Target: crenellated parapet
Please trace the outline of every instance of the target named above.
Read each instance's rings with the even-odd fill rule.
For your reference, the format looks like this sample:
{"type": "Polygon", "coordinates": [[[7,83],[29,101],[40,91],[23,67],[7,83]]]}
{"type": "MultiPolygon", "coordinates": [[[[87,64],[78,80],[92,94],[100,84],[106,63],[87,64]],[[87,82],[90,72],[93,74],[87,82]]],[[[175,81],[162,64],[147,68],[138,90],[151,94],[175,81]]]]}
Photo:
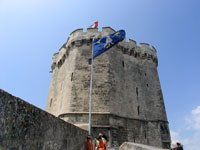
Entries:
{"type": "MultiPolygon", "coordinates": [[[[70,49],[71,50],[75,47],[79,47],[86,44],[88,46],[92,44],[93,39],[96,39],[106,36],[115,32],[115,30],[110,27],[103,27],[101,32],[98,31],[98,29],[92,28],[87,28],[87,31],[85,32],[84,33],[83,29],[78,29],[74,31],[70,34],[70,36],[60,49],[59,52],[54,54],[53,58],[52,67],[51,65],[52,72],[56,67],[60,68],[60,66],[64,63],[65,59],[69,56],[70,49]]],[[[129,39],[128,42],[125,40],[124,40],[115,46],[121,50],[123,54],[131,56],[135,57],[134,58],[151,60],[155,63],[156,67],[158,65],[158,61],[156,53],[156,49],[152,46],[146,43],[139,43],[139,45],[138,46],[135,40],[129,39]]]]}

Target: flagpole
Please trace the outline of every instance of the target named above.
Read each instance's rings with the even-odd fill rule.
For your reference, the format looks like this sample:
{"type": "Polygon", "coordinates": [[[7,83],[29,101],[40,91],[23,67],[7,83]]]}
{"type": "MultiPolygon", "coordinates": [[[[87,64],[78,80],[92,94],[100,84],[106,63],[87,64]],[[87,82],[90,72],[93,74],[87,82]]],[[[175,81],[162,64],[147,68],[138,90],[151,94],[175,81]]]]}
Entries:
{"type": "MultiPolygon", "coordinates": [[[[103,47],[99,47],[101,48],[97,50],[101,52],[100,53],[98,52],[97,55],[95,52],[95,57],[108,50],[109,49],[114,45],[121,41],[125,38],[125,32],[124,30],[120,30],[120,31],[114,33],[108,36],[110,36],[111,38],[111,35],[115,37],[112,37],[112,38],[112,42],[114,38],[116,38],[114,42],[114,44],[113,42],[111,46],[111,41],[108,46],[108,43],[102,42],[104,44],[103,47]],[[107,44],[107,45],[106,49],[105,46],[104,48],[105,44],[107,44]],[[102,50],[103,48],[103,52],[101,51],[100,51],[100,49],[102,50]]],[[[93,58],[94,40],[95,37],[93,35],[92,44],[92,53],[91,66],[91,70],[90,85],[89,105],[89,121],[88,130],[88,134],[91,135],[91,119],[92,103],[92,89],[93,73],[93,58]]],[[[107,39],[107,36],[106,37],[107,39]]]]}
{"type": "Polygon", "coordinates": [[[90,97],[89,102],[89,121],[88,132],[90,136],[91,134],[91,118],[92,104],[92,85],[93,81],[92,83],[93,79],[93,43],[94,39],[93,37],[92,44],[92,54],[91,65],[91,69],[90,84],[90,95],[89,99],[90,97]]]}

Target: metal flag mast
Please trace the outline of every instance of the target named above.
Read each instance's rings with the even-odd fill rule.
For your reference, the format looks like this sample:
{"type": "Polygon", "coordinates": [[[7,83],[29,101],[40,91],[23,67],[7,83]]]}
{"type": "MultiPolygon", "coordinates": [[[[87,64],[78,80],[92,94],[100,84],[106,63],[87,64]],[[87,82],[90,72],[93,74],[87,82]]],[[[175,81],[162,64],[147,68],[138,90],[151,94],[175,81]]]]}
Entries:
{"type": "Polygon", "coordinates": [[[90,136],[91,134],[91,119],[92,103],[92,89],[93,73],[93,59],[99,55],[103,53],[119,42],[123,40],[125,37],[125,31],[123,30],[119,30],[119,31],[109,35],[109,36],[112,40],[113,41],[109,42],[106,41],[108,36],[105,36],[100,39],[99,42],[96,43],[95,44],[95,48],[94,46],[94,42],[95,36],[93,36],[92,43],[92,53],[91,66],[91,70],[90,87],[90,91],[89,108],[89,121],[88,132],[90,136]],[[95,49],[95,54],[94,51],[94,47],[95,49]],[[96,45],[97,43],[99,44],[97,45],[96,45]]]}
{"type": "Polygon", "coordinates": [[[91,66],[91,70],[90,85],[90,94],[89,98],[90,96],[89,103],[89,121],[88,132],[90,136],[91,134],[91,118],[92,104],[92,88],[93,74],[93,43],[94,39],[93,37],[92,44],[92,53],[91,66]]]}

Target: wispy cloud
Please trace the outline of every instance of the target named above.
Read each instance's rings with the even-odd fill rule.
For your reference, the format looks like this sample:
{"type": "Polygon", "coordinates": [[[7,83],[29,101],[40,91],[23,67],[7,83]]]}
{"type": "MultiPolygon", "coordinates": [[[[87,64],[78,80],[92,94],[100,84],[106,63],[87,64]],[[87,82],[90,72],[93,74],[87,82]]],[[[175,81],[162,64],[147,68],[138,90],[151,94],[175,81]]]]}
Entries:
{"type": "Polygon", "coordinates": [[[186,138],[182,138],[182,143],[184,146],[184,150],[199,150],[200,146],[200,142],[199,141],[200,137],[200,133],[198,132],[194,134],[190,137],[186,138]]]}
{"type": "Polygon", "coordinates": [[[200,146],[200,141],[199,143],[200,135],[200,106],[197,106],[196,108],[192,110],[190,114],[185,117],[185,122],[186,126],[182,130],[177,132],[178,131],[170,131],[171,135],[172,141],[180,141],[184,146],[184,150],[199,150],[200,146]],[[187,131],[190,135],[187,135],[187,137],[184,137],[184,136],[187,131]]]}
{"type": "Polygon", "coordinates": [[[189,129],[193,129],[198,131],[199,133],[200,131],[200,106],[196,107],[198,108],[193,109],[190,115],[186,116],[185,120],[189,129]]]}

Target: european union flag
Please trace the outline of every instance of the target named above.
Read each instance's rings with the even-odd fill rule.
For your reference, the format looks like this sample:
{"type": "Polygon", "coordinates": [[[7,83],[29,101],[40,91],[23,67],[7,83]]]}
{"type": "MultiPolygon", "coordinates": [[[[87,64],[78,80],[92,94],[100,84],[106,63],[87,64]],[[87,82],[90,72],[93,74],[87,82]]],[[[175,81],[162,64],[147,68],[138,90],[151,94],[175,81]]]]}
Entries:
{"type": "Polygon", "coordinates": [[[107,36],[101,38],[93,41],[93,59],[103,53],[108,50],[116,44],[121,41],[125,38],[125,32],[124,30],[120,30],[116,32],[107,36]]]}

